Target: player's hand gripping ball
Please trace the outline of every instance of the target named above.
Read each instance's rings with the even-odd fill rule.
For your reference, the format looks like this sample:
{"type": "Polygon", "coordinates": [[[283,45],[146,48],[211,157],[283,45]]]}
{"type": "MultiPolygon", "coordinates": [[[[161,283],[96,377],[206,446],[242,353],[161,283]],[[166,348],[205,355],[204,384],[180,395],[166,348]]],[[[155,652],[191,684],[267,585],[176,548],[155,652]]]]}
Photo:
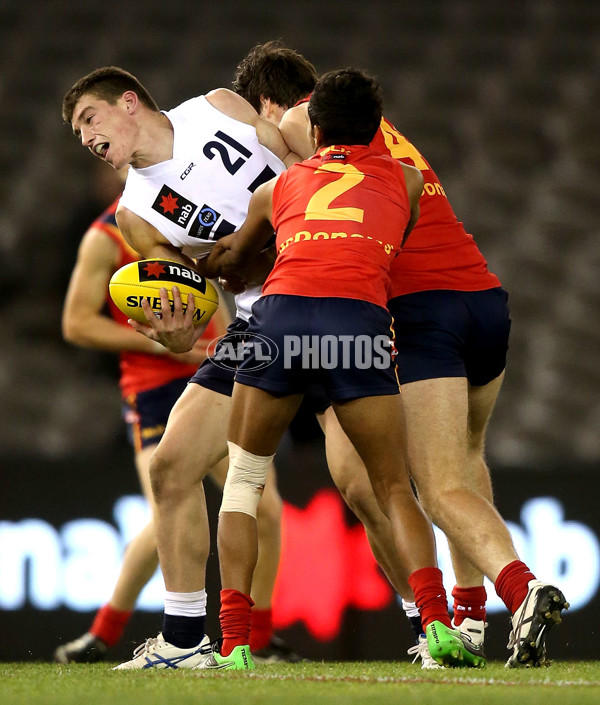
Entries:
{"type": "Polygon", "coordinates": [[[141,305],[142,299],[147,299],[153,311],[159,316],[161,310],[160,291],[162,287],[166,288],[171,306],[173,301],[172,287],[176,285],[180,289],[182,303],[185,311],[187,304],[188,292],[194,295],[193,325],[205,325],[215,312],[219,303],[218,293],[212,283],[190,268],[174,261],[158,259],[147,259],[138,261],[125,265],[114,273],[109,284],[109,293],[116,306],[129,318],[143,324],[149,324],[141,305]]]}

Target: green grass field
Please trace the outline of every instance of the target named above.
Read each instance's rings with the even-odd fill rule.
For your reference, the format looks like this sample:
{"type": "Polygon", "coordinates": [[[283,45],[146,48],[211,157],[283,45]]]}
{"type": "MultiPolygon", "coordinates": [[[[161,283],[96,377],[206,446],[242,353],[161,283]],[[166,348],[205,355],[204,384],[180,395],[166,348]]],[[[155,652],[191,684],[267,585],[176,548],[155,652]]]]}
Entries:
{"type": "Polygon", "coordinates": [[[251,705],[268,702],[285,705],[345,704],[368,703],[403,705],[463,705],[471,703],[494,705],[513,703],[553,705],[558,704],[597,705],[600,701],[600,662],[572,662],[554,663],[550,668],[506,670],[501,663],[491,663],[483,670],[463,669],[424,671],[411,663],[371,662],[322,663],[264,665],[252,673],[206,673],[188,670],[172,671],[112,672],[109,664],[91,665],[74,664],[65,666],[41,663],[0,663],[0,704],[5,705],[94,705],[98,704],[123,705],[172,705],[186,704],[251,705]]]}

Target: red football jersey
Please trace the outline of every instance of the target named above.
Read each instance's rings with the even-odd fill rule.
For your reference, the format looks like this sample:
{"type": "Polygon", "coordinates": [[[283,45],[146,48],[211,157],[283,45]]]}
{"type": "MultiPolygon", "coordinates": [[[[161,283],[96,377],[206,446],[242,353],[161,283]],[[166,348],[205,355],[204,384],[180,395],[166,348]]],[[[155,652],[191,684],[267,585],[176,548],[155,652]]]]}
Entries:
{"type": "Polygon", "coordinates": [[[500,282],[496,275],[488,271],[486,261],[473,239],[456,217],[438,178],[428,163],[412,144],[386,120],[382,119],[381,126],[370,145],[373,150],[388,155],[419,168],[424,178],[424,190],[420,202],[420,216],[400,254],[394,261],[390,271],[391,285],[389,298],[420,291],[446,289],[464,291],[478,291],[500,286],[500,282]]]}
{"type": "MultiPolygon", "coordinates": [[[[120,355],[120,388],[124,398],[133,394],[164,385],[173,380],[193,375],[197,369],[196,365],[184,364],[167,355],[156,355],[127,351],[122,351],[120,355]]],[[[107,234],[119,247],[120,257],[118,268],[140,259],[139,255],[124,240],[116,223],[115,214],[118,203],[118,199],[93,222],[91,227],[99,228],[107,234]]],[[[108,294],[107,301],[111,317],[118,323],[128,326],[128,317],[117,308],[108,294]]],[[[217,335],[216,326],[210,321],[202,337],[209,341],[217,335]]]]}
{"type": "Polygon", "coordinates": [[[316,297],[337,297],[364,300],[382,306],[387,302],[388,271],[392,260],[399,252],[404,232],[410,217],[410,206],[402,167],[395,159],[374,152],[368,146],[330,147],[319,151],[314,157],[296,164],[279,176],[273,192],[273,225],[276,231],[277,256],[274,267],[263,288],[263,294],[286,294],[316,297]]]}

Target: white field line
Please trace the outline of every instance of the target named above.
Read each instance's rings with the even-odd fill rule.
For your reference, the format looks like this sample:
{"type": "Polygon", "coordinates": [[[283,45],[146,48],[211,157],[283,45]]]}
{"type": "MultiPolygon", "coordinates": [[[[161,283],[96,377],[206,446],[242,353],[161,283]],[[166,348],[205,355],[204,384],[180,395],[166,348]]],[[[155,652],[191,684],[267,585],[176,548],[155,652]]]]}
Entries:
{"type": "Polygon", "coordinates": [[[574,680],[552,680],[547,678],[543,680],[515,681],[498,678],[472,678],[465,677],[447,678],[404,677],[346,676],[324,675],[307,676],[288,674],[289,675],[250,672],[252,673],[244,673],[245,677],[258,680],[322,682],[382,683],[399,684],[421,683],[436,684],[453,684],[476,685],[525,686],[554,686],[559,687],[586,686],[599,687],[600,681],[574,680]]]}

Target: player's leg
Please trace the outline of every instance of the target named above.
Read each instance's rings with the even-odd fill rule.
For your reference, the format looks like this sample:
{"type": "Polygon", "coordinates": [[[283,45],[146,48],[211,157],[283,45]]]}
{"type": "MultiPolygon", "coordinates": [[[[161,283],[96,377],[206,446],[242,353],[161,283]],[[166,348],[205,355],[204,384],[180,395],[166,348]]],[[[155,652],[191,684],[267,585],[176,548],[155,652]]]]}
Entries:
{"type": "Polygon", "coordinates": [[[378,505],[363,462],[339,424],[331,406],[317,417],[325,436],[326,455],[331,476],[346,503],[362,523],[373,554],[379,565],[402,600],[402,607],[414,633],[415,645],[410,647],[407,653],[421,662],[421,667],[425,669],[438,669],[442,667],[431,657],[420,616],[412,590],[407,582],[408,572],[396,552],[392,528],[390,522],[378,505]]]}
{"type": "MultiPolygon", "coordinates": [[[[250,643],[251,649],[256,662],[277,660],[292,661],[301,659],[274,634],[272,610],[272,599],[280,561],[281,549],[281,527],[283,503],[277,488],[275,467],[271,466],[262,496],[257,507],[258,556],[252,582],[251,595],[254,605],[252,612],[252,627],[250,643]]],[[[227,473],[228,460],[226,459],[211,471],[211,476],[222,489],[224,485],[227,473]]]]}
{"type": "Polygon", "coordinates": [[[222,588],[220,616],[223,640],[220,658],[246,658],[246,648],[249,643],[252,600],[250,594],[253,574],[258,555],[258,539],[256,517],[257,506],[279,441],[299,407],[301,396],[297,394],[283,397],[276,397],[261,389],[237,383],[234,388],[233,405],[229,428],[229,468],[219,520],[218,541],[222,588]]]}
{"type": "Polygon", "coordinates": [[[226,430],[231,401],[229,397],[192,382],[187,387],[172,409],[164,436],[153,454],[150,466],[150,478],[155,507],[155,522],[158,553],[166,590],[162,632],[157,639],[148,640],[144,649],[134,655],[133,659],[120,665],[118,669],[135,669],[153,666],[161,668],[172,663],[180,667],[196,667],[208,657],[211,642],[205,633],[206,604],[205,573],[210,544],[210,539],[203,480],[208,473],[227,453],[226,430]]]}
{"type": "Polygon", "coordinates": [[[419,498],[432,520],[463,553],[467,553],[479,570],[495,581],[502,566],[518,558],[511,537],[501,518],[491,503],[465,480],[464,473],[467,466],[468,428],[468,384],[465,377],[437,378],[404,384],[402,388],[408,432],[408,455],[411,472],[418,488],[419,498]]]}
{"type": "MultiPolygon", "coordinates": [[[[257,508],[257,528],[259,547],[257,562],[252,583],[251,595],[256,607],[262,610],[270,610],[275,583],[279,566],[281,549],[281,533],[282,501],[278,491],[274,465],[269,471],[265,487],[257,508]]],[[[211,472],[211,476],[222,490],[226,480],[228,464],[228,459],[224,459],[211,472]]]]}
{"type": "Polygon", "coordinates": [[[378,503],[391,524],[396,551],[409,574],[408,580],[418,606],[432,656],[445,665],[484,665],[485,661],[475,652],[467,650],[458,633],[451,629],[441,571],[437,568],[434,537],[431,525],[414,494],[404,460],[403,450],[405,446],[403,414],[400,394],[361,398],[332,405],[343,429],[364,462],[378,503]]]}
{"type": "MultiPolygon", "coordinates": [[[[493,495],[491,479],[485,458],[485,435],[490,418],[504,378],[504,371],[499,376],[487,384],[478,386],[468,385],[468,431],[467,460],[464,471],[464,478],[468,485],[493,504],[493,495]]],[[[452,594],[454,599],[454,611],[453,624],[467,634],[477,643],[483,643],[485,634],[486,604],[487,596],[483,581],[483,574],[461,550],[450,540],[449,545],[456,581],[452,594]]]]}
{"type": "MultiPolygon", "coordinates": [[[[158,560],[153,522],[151,520],[130,542],[125,550],[121,567],[113,592],[109,600],[96,614],[88,632],[80,637],[57,648],[54,655],[55,660],[65,664],[72,661],[81,662],[91,662],[101,660],[107,657],[107,650],[118,643],[131,616],[140,593],[155,572],[158,565],[158,560]]],[[[149,484],[149,462],[156,445],[152,445],[139,450],[134,457],[143,493],[149,501],[151,496],[149,484]]]]}
{"type": "MultiPolygon", "coordinates": [[[[421,499],[431,518],[446,534],[452,545],[460,579],[472,584],[483,573],[494,582],[496,591],[512,614],[515,648],[512,658],[539,666],[543,658],[545,630],[556,621],[567,604],[558,588],[541,584],[518,558],[507,527],[493,505],[489,475],[483,459],[483,435],[501,384],[501,373],[505,366],[510,323],[506,292],[499,288],[478,292],[425,292],[396,298],[388,304],[397,323],[400,376],[407,418],[409,464],[421,499]],[[529,649],[526,643],[529,634],[537,635],[535,648],[529,649]],[[546,609],[550,592],[558,609],[546,609]]],[[[457,598],[478,609],[485,592],[467,589],[468,595],[458,593],[457,598]]]]}
{"type": "Polygon", "coordinates": [[[342,428],[332,406],[317,416],[325,437],[325,447],[328,467],[332,478],[346,503],[364,526],[366,535],[375,558],[397,593],[410,602],[414,601],[414,597],[406,579],[408,575],[406,568],[400,562],[395,549],[391,524],[379,506],[376,499],[364,464],[342,428]]]}
{"type": "MultiPolygon", "coordinates": [[[[81,637],[58,648],[55,653],[55,659],[61,662],[98,660],[107,656],[107,647],[112,647],[120,640],[142,590],[156,570],[158,563],[153,519],[131,540],[125,550],[122,565],[110,599],[96,614],[89,631],[81,637]]],[[[127,425],[129,439],[135,450],[135,463],[141,490],[152,509],[153,503],[149,477],[150,459],[165,429],[171,408],[186,386],[188,378],[180,378],[160,386],[129,396],[124,402],[123,415],[127,425]]]]}
{"type": "Polygon", "coordinates": [[[463,472],[467,466],[468,410],[468,391],[466,378],[447,378],[435,380],[425,380],[404,385],[403,394],[406,400],[409,458],[411,471],[418,488],[420,500],[434,523],[440,527],[459,550],[468,557],[477,568],[494,582],[496,591],[513,616],[513,631],[509,644],[513,653],[507,665],[541,665],[545,658],[545,631],[560,621],[560,612],[569,606],[559,588],[538,582],[527,566],[519,560],[506,525],[493,505],[483,496],[464,481],[463,472]]]}
{"type": "Polygon", "coordinates": [[[277,487],[275,466],[271,465],[264,491],[258,506],[257,517],[258,554],[252,582],[251,595],[253,602],[250,647],[256,663],[276,661],[295,661],[300,659],[280,638],[275,636],[273,625],[273,595],[280,564],[283,503],[277,487]]]}
{"type": "Polygon", "coordinates": [[[205,586],[205,567],[209,549],[209,536],[203,480],[208,473],[227,453],[226,429],[231,403],[230,398],[197,384],[190,383],[172,410],[166,431],[151,460],[150,475],[155,507],[155,519],[159,557],[167,591],[186,593],[203,590],[205,586]]]}
{"type": "Polygon", "coordinates": [[[255,609],[270,611],[275,583],[279,567],[281,548],[281,523],[283,508],[283,503],[277,488],[275,469],[273,464],[269,471],[264,490],[257,509],[258,555],[253,577],[251,594],[255,605],[255,609]]]}
{"type": "MultiPolygon", "coordinates": [[[[132,611],[142,590],[154,574],[158,565],[158,559],[153,519],[142,530],[128,545],[125,551],[122,567],[109,603],[112,608],[121,611],[132,611]]],[[[145,447],[136,453],[135,461],[139,479],[144,495],[152,509],[153,501],[150,485],[149,474],[150,460],[157,445],[153,445],[145,447]]]]}

